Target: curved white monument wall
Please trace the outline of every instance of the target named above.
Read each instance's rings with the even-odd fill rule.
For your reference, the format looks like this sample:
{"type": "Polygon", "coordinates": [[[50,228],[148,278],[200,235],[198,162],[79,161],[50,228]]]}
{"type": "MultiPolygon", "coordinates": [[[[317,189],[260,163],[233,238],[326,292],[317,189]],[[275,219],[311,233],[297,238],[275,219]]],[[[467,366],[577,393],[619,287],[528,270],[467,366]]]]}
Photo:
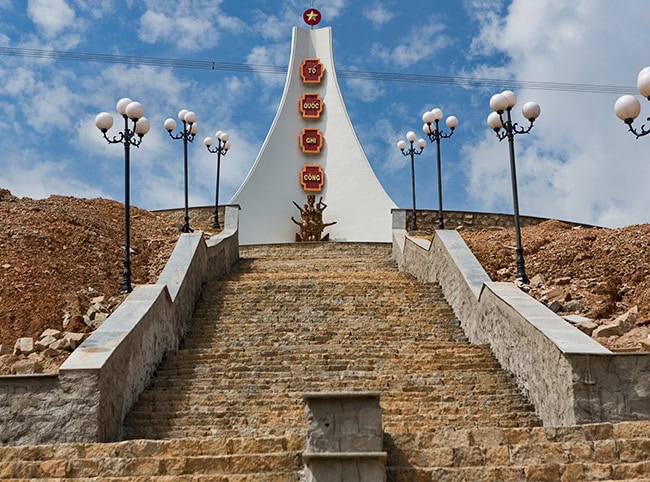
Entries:
{"type": "Polygon", "coordinates": [[[391,209],[396,206],[381,186],[362,149],[348,115],[337,81],[333,57],[331,27],[311,30],[294,27],[291,55],[287,80],[278,112],[252,169],[230,203],[241,205],[240,222],[240,244],[260,244],[293,242],[299,229],[289,218],[300,220],[300,213],[293,203],[305,204],[307,193],[299,182],[299,175],[305,164],[318,164],[325,173],[325,183],[321,192],[310,192],[316,195],[316,202],[322,196],[327,207],[323,215],[323,223],[337,221],[335,225],[326,227],[323,234],[329,234],[331,241],[370,241],[391,242],[391,209]],[[303,128],[318,128],[325,140],[320,154],[304,154],[298,140],[303,128]],[[323,102],[323,110],[319,119],[304,119],[299,108],[299,102],[304,93],[319,94],[323,102]],[[305,84],[300,75],[301,65],[306,58],[318,58],[324,67],[324,76],[319,84],[305,84]]]}

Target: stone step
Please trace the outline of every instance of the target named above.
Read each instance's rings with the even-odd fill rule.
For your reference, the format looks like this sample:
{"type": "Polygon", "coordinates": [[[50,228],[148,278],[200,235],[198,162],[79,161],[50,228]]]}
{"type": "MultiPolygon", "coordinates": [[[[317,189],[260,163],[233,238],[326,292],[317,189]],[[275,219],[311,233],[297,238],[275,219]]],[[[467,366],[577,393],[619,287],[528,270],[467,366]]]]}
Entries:
{"type": "MultiPolygon", "coordinates": [[[[5,479],[14,482],[57,482],[71,480],[82,482],[95,482],[100,479],[103,482],[211,482],[260,482],[260,477],[258,473],[251,474],[208,475],[194,474],[188,475],[156,476],[150,475],[142,477],[135,476],[113,477],[104,477],[98,474],[101,477],[61,478],[17,478],[5,479]]],[[[300,473],[267,473],[263,474],[263,482],[300,482],[300,473]]]]}
{"type": "Polygon", "coordinates": [[[294,453],[273,454],[215,455],[175,457],[170,456],[162,458],[154,457],[131,458],[115,457],[80,459],[51,459],[47,461],[16,461],[0,463],[0,478],[7,481],[17,477],[34,479],[51,478],[79,478],[96,477],[99,473],[102,477],[118,477],[126,475],[139,477],[189,475],[199,474],[207,475],[254,474],[262,478],[265,473],[295,475],[303,466],[298,454],[294,453]]]}
{"type": "MultiPolygon", "coordinates": [[[[253,353],[249,347],[243,346],[230,346],[222,349],[223,340],[211,340],[212,349],[196,349],[182,348],[169,353],[165,360],[165,364],[183,363],[191,357],[193,362],[198,361],[210,362],[212,360],[222,361],[232,359],[236,362],[253,357],[271,358],[283,361],[293,361],[300,358],[331,359],[335,357],[358,355],[359,344],[352,345],[341,343],[329,343],[325,346],[310,344],[295,344],[278,346],[271,349],[261,347],[253,353]]],[[[436,357],[452,355],[456,358],[472,359],[477,357],[495,362],[491,353],[485,345],[460,344],[456,342],[421,342],[404,344],[398,347],[392,346],[379,346],[375,343],[368,342],[364,347],[372,347],[375,353],[380,359],[391,360],[399,360],[402,364],[406,359],[416,363],[422,357],[431,358],[431,362],[439,361],[436,357]]]]}
{"type": "Polygon", "coordinates": [[[0,447],[0,480],[8,480],[93,479],[98,476],[103,480],[199,480],[195,477],[214,477],[200,480],[242,481],[249,480],[298,480],[298,472],[302,466],[298,454],[305,447],[304,435],[297,434],[272,437],[257,436],[248,438],[236,437],[187,438],[171,440],[134,440],[112,443],[76,444],[72,443],[55,445],[0,447]]]}
{"type": "Polygon", "coordinates": [[[22,446],[0,446],[0,463],[14,460],[39,461],[54,459],[119,457],[128,458],[140,458],[152,456],[160,457],[173,456],[253,454],[301,451],[304,447],[304,434],[295,435],[243,437],[239,436],[228,436],[205,438],[180,438],[173,440],[149,440],[143,439],[109,443],[67,443],[52,445],[22,446]]]}
{"type": "MultiPolygon", "coordinates": [[[[268,406],[243,401],[237,404],[205,406],[190,404],[187,413],[178,413],[175,406],[166,407],[162,405],[157,406],[155,411],[151,410],[152,405],[141,406],[134,410],[132,414],[134,424],[154,421],[162,425],[170,423],[191,422],[198,425],[214,423],[216,420],[226,418],[230,424],[238,419],[249,420],[256,418],[271,420],[281,423],[282,417],[295,415],[300,419],[302,410],[302,405],[277,404],[268,406]]],[[[490,404],[471,402],[461,405],[454,402],[431,402],[426,405],[426,410],[410,410],[406,413],[400,406],[393,409],[389,407],[384,409],[384,420],[385,424],[396,423],[403,423],[418,420],[423,423],[432,420],[439,419],[441,415],[470,418],[486,418],[498,416],[504,417],[511,413],[528,411],[530,406],[519,403],[498,403],[490,404]]]]}
{"type": "Polygon", "coordinates": [[[503,390],[518,391],[511,382],[512,378],[496,369],[489,368],[466,370],[458,373],[434,372],[415,374],[411,373],[406,377],[398,378],[402,373],[398,371],[394,373],[380,373],[369,371],[336,370],[333,376],[332,371],[314,372],[305,367],[288,374],[284,371],[264,372],[260,371],[260,375],[267,373],[273,376],[265,378],[254,372],[241,372],[242,380],[237,379],[237,371],[223,372],[222,376],[214,377],[209,373],[197,372],[191,378],[171,376],[156,379],[148,390],[164,389],[173,387],[184,388],[192,387],[198,389],[204,387],[210,390],[227,390],[241,387],[242,381],[249,383],[258,381],[260,386],[267,386],[271,382],[276,386],[282,386],[291,391],[300,391],[311,386],[316,391],[342,384],[362,389],[377,386],[387,389],[398,387],[403,390],[422,391],[444,387],[463,387],[469,391],[476,387],[483,387],[497,391],[503,390]],[[324,379],[322,375],[327,375],[328,379],[324,379]]]}
{"type": "MultiPolygon", "coordinates": [[[[248,363],[232,365],[198,359],[189,359],[181,364],[166,367],[158,370],[157,375],[163,377],[169,377],[221,379],[226,376],[232,378],[248,378],[252,376],[262,378],[272,378],[282,374],[292,374],[298,372],[305,372],[325,374],[334,371],[341,372],[341,375],[352,374],[359,376],[367,375],[371,377],[375,369],[381,369],[394,376],[427,376],[452,370],[489,373],[491,367],[483,367],[480,358],[473,360],[457,360],[446,365],[438,363],[425,366],[415,365],[411,363],[401,365],[377,362],[370,360],[359,362],[355,360],[306,360],[300,359],[284,361],[280,364],[273,364],[258,360],[252,360],[248,363]],[[200,366],[192,365],[192,362],[206,363],[200,366]]],[[[493,363],[489,358],[485,363],[493,363]]]]}
{"type": "Polygon", "coordinates": [[[190,331],[178,350],[169,353],[125,421],[123,442],[108,444],[67,444],[32,447],[0,447],[0,480],[82,480],[125,481],[298,482],[303,464],[299,454],[305,447],[306,425],[302,395],[306,392],[379,390],[383,412],[384,448],[388,453],[388,481],[410,482],[504,480],[649,480],[650,421],[545,429],[509,375],[500,368],[486,345],[469,345],[438,285],[424,284],[396,271],[390,259],[391,245],[327,243],[305,243],[301,245],[251,246],[241,248],[242,259],[228,279],[208,283],[197,305],[190,331]]]}
{"type": "Polygon", "coordinates": [[[601,481],[616,480],[631,480],[648,481],[650,472],[650,462],[639,462],[637,463],[616,463],[612,464],[586,463],[559,464],[555,463],[545,464],[528,464],[512,466],[487,465],[483,466],[468,467],[402,468],[389,467],[387,471],[388,480],[392,482],[435,482],[480,481],[501,481],[506,482],[513,481],[536,481],[541,482],[597,480],[601,481]]]}
{"type": "MultiPolygon", "coordinates": [[[[231,395],[220,393],[169,394],[157,392],[150,392],[142,397],[137,407],[137,411],[142,412],[150,411],[155,408],[157,410],[187,410],[190,406],[194,410],[216,410],[237,408],[243,404],[271,408],[278,406],[302,406],[294,399],[283,397],[266,397],[262,400],[256,399],[246,395],[238,396],[234,391],[231,395]]],[[[419,413],[426,410],[429,404],[437,404],[441,406],[445,403],[460,405],[472,405],[491,406],[495,405],[514,406],[520,406],[530,409],[529,403],[520,399],[516,393],[505,393],[499,394],[487,393],[478,400],[471,394],[466,394],[464,400],[448,394],[441,395],[434,392],[415,396],[409,393],[387,395],[381,403],[385,414],[419,413]]]]}
{"type": "Polygon", "coordinates": [[[166,357],[152,382],[125,420],[126,436],[169,437],[251,434],[264,435],[304,432],[305,425],[301,396],[306,392],[352,390],[380,390],[386,428],[398,433],[415,431],[430,432],[447,426],[463,430],[485,424],[496,427],[539,426],[532,406],[522,396],[510,376],[502,371],[487,346],[469,344],[438,284],[419,283],[411,276],[398,272],[390,259],[391,245],[317,244],[302,246],[247,247],[241,250],[241,258],[228,278],[207,283],[195,310],[193,322],[181,347],[166,357]]]}

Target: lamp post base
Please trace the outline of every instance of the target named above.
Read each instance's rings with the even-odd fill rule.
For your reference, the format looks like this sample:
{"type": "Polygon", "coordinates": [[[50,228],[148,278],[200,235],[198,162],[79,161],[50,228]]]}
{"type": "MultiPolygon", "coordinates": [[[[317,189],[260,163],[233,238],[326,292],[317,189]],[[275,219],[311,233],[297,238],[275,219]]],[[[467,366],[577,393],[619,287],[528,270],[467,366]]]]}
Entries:
{"type": "Polygon", "coordinates": [[[133,290],[131,283],[131,276],[130,261],[124,261],[124,273],[123,284],[120,290],[120,294],[127,294],[132,292],[133,290]]]}
{"type": "Polygon", "coordinates": [[[527,285],[529,284],[529,279],[525,272],[524,260],[523,253],[523,249],[516,249],[516,259],[517,271],[516,275],[515,280],[527,285]]]}
{"type": "Polygon", "coordinates": [[[181,232],[184,233],[191,233],[195,231],[190,227],[188,216],[184,219],[184,223],[181,229],[181,232]]]}

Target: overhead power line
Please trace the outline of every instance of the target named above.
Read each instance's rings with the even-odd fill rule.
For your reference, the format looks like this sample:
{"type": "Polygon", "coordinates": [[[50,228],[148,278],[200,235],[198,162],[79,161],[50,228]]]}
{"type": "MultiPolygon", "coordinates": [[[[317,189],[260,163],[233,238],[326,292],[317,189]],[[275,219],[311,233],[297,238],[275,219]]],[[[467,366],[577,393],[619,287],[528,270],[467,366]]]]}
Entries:
{"type": "MultiPolygon", "coordinates": [[[[443,76],[348,70],[337,70],[337,75],[342,78],[376,81],[456,85],[467,87],[483,87],[543,90],[585,93],[618,94],[634,92],[634,87],[626,86],[583,84],[563,82],[552,82],[506,79],[494,79],[456,76],[443,76]]],[[[211,61],[175,59],[154,57],[90,53],[6,47],[0,47],[0,55],[18,57],[123,64],[219,71],[285,75],[288,68],[278,66],[211,61]]]]}

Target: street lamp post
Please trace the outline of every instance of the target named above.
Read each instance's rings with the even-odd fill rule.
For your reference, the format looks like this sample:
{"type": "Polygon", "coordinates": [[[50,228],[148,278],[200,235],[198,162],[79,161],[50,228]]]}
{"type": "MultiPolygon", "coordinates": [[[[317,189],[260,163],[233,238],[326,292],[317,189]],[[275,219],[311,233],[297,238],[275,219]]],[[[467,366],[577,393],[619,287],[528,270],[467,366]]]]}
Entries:
{"type": "Polygon", "coordinates": [[[516,240],[516,263],[517,267],[516,280],[528,285],[529,280],[525,272],[523,250],[521,238],[515,161],[514,136],[518,134],[527,134],[532,129],[534,122],[539,116],[541,112],[540,106],[534,102],[526,102],[522,109],[523,116],[530,122],[529,127],[524,127],[512,122],[511,111],[516,104],[516,95],[511,91],[506,90],[500,94],[494,94],[490,100],[490,106],[493,111],[487,118],[487,123],[495,132],[499,141],[508,138],[514,211],[514,217],[516,240]]]}
{"type": "Polygon", "coordinates": [[[439,127],[439,122],[443,116],[442,109],[436,108],[431,111],[425,112],[422,117],[424,123],[423,127],[423,131],[428,137],[432,143],[435,142],[437,150],[437,170],[438,192],[438,211],[439,221],[438,225],[439,229],[444,229],[443,201],[442,192],[441,165],[440,140],[444,138],[450,138],[453,134],[455,129],[458,125],[458,119],[454,116],[447,117],[446,124],[450,131],[449,133],[442,132],[439,127]]]}
{"type": "MultiPolygon", "coordinates": [[[[641,126],[639,131],[632,126],[633,122],[640,113],[641,107],[640,103],[637,98],[631,95],[622,95],[615,103],[615,114],[628,125],[629,131],[633,133],[637,139],[640,137],[650,134],[650,128],[646,128],[645,124],[641,126]]],[[[637,77],[637,86],[639,93],[650,101],[650,65],[640,71],[637,77]]],[[[650,116],[645,120],[650,121],[650,116]]]]}
{"type": "Polygon", "coordinates": [[[169,118],[164,121],[164,126],[171,138],[177,140],[182,138],[184,149],[184,202],[185,208],[184,223],[181,229],[182,233],[189,233],[194,232],[189,223],[188,200],[188,143],[192,143],[196,135],[199,131],[199,127],[196,121],[197,116],[194,112],[183,109],[178,114],[178,118],[183,122],[183,129],[178,133],[173,135],[172,131],[176,128],[176,122],[173,118],[169,118]]]}
{"type": "Polygon", "coordinates": [[[421,155],[426,145],[426,141],[420,138],[417,142],[420,149],[416,149],[414,146],[416,139],[416,135],[413,131],[409,131],[405,136],[410,144],[410,148],[407,149],[407,142],[403,140],[398,141],[397,146],[404,156],[410,156],[411,164],[412,203],[413,205],[412,211],[411,230],[413,231],[417,230],[416,213],[416,202],[415,183],[414,160],[414,155],[421,155]]]}
{"type": "Polygon", "coordinates": [[[207,148],[209,152],[217,154],[216,175],[216,189],[215,202],[214,219],[212,227],[218,229],[220,226],[218,215],[219,195],[220,165],[221,156],[225,156],[231,147],[228,134],[221,131],[216,131],[215,136],[217,143],[216,147],[212,147],[214,140],[210,137],[206,137],[204,140],[204,144],[207,148]]]}
{"type": "Polygon", "coordinates": [[[125,198],[124,202],[125,214],[125,232],[123,274],[123,284],[119,292],[123,294],[132,292],[131,275],[130,248],[130,146],[140,147],[143,136],[150,130],[150,123],[144,116],[144,109],[142,105],[127,98],[122,98],[117,103],[116,110],[124,118],[124,129],[118,135],[111,138],[106,134],[113,125],[113,117],[107,112],[100,112],[95,119],[95,124],[109,144],[123,143],[124,147],[125,169],[125,198]],[[132,123],[132,128],[129,128],[129,119],[132,123]]]}

